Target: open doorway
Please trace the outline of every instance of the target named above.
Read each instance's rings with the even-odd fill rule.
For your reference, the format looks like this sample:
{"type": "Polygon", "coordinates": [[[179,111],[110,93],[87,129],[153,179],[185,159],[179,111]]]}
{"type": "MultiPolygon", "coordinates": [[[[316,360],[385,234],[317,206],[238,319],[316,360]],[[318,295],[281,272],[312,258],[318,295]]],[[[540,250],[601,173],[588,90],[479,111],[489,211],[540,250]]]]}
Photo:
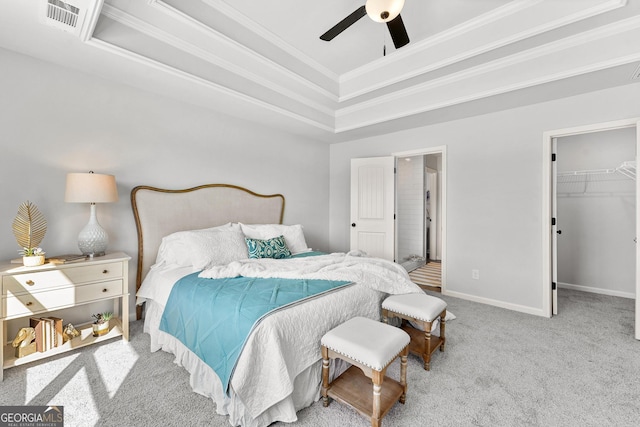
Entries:
{"type": "MultiPolygon", "coordinates": [[[[558,237],[562,231],[557,220],[557,206],[558,176],[556,156],[555,151],[558,139],[569,136],[627,128],[632,128],[635,132],[636,153],[640,152],[640,122],[638,118],[610,122],[556,130],[545,132],[543,136],[542,165],[543,172],[542,225],[542,261],[542,313],[549,317],[558,313],[559,309],[557,304],[558,280],[558,237]]],[[[640,340],[640,287],[640,252],[635,244],[637,240],[637,231],[640,224],[640,209],[635,209],[635,231],[634,244],[635,248],[635,338],[640,340]]],[[[640,200],[640,182],[636,178],[635,183],[635,200],[640,200]]]]}
{"type": "Polygon", "coordinates": [[[412,280],[425,289],[438,292],[442,291],[443,226],[444,186],[443,171],[443,151],[426,152],[396,153],[396,261],[408,271],[412,280]]]}
{"type": "Polygon", "coordinates": [[[635,190],[636,168],[636,136],[634,127],[623,128],[568,136],[557,138],[557,197],[557,224],[559,233],[557,248],[558,291],[569,289],[633,299],[635,295],[635,223],[636,197],[635,190]]]}

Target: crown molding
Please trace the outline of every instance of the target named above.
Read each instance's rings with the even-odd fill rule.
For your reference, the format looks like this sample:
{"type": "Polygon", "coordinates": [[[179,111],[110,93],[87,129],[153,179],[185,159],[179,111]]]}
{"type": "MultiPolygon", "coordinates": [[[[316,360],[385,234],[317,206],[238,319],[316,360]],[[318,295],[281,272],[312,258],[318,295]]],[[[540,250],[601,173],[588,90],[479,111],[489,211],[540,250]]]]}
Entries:
{"type": "MultiPolygon", "coordinates": [[[[393,53],[389,58],[382,58],[351,72],[343,74],[340,79],[340,92],[339,101],[344,102],[375,91],[465,60],[470,58],[573,23],[591,17],[625,6],[628,0],[609,0],[598,3],[589,8],[584,9],[578,6],[575,12],[552,21],[543,21],[538,25],[514,34],[484,43],[480,46],[453,54],[442,44],[464,36],[493,24],[499,27],[499,21],[518,13],[523,13],[532,7],[554,0],[518,0],[475,18],[441,33],[393,53]],[[389,77],[384,79],[369,79],[374,82],[353,90],[346,88],[350,81],[357,80],[367,76],[380,76],[382,70],[388,70],[389,77]],[[419,67],[406,67],[401,62],[416,58],[425,58],[430,59],[426,65],[419,67]],[[429,51],[440,47],[447,52],[436,55],[429,51]],[[434,56],[441,56],[445,59],[433,61],[434,56]]],[[[494,34],[501,34],[498,30],[494,34]]]]}
{"type": "Polygon", "coordinates": [[[133,52],[96,38],[93,38],[85,43],[93,47],[123,58],[129,61],[133,61],[151,69],[155,69],[171,76],[176,77],[187,83],[196,85],[204,89],[210,90],[215,92],[258,107],[269,110],[278,114],[321,130],[333,133],[335,128],[333,127],[272,104],[200,77],[194,75],[163,63],[133,52]]]}
{"type": "MultiPolygon", "coordinates": [[[[292,80],[327,99],[333,102],[338,102],[338,95],[320,86],[272,60],[241,44],[190,16],[176,9],[162,0],[147,0],[150,6],[172,18],[183,23],[204,34],[216,42],[225,44],[231,50],[235,51],[237,55],[242,55],[280,74],[286,79],[292,80]]],[[[337,84],[337,76],[319,64],[304,55],[256,23],[220,1],[203,0],[204,3],[211,7],[220,4],[221,10],[217,10],[233,19],[239,19],[242,26],[246,20],[247,25],[253,25],[250,30],[265,38],[310,67],[318,71],[337,84]],[[330,73],[326,76],[323,69],[330,73]],[[271,39],[278,39],[277,44],[271,39]]]]}
{"type": "MultiPolygon", "coordinates": [[[[103,15],[109,18],[166,44],[174,47],[189,54],[255,83],[263,87],[269,88],[295,101],[303,104],[326,115],[333,116],[334,110],[325,105],[319,104],[308,97],[304,97],[298,93],[235,64],[218,55],[213,54],[166,32],[159,28],[141,20],[121,10],[109,5],[105,5],[103,9],[103,15]]],[[[190,26],[198,26],[202,30],[208,32],[212,31],[210,28],[196,22],[190,22],[190,26]]],[[[231,41],[227,38],[222,36],[227,41],[231,41]]]]}
{"type": "Polygon", "coordinates": [[[336,113],[336,133],[343,132],[445,107],[509,92],[634,62],[640,60],[640,55],[634,47],[634,40],[640,39],[640,15],[561,40],[538,47],[455,73],[388,95],[340,109],[336,113]],[[526,68],[528,61],[549,66],[556,63],[565,68],[552,72],[540,69],[538,77],[523,77],[521,81],[509,83],[502,83],[498,76],[526,76],[525,70],[531,71],[533,67],[526,68]],[[578,58],[571,64],[560,64],[566,49],[581,49],[588,52],[598,52],[598,57],[594,58],[587,64],[580,64],[584,52],[574,52],[578,58]],[[444,91],[448,88],[454,89],[442,100],[434,100],[426,105],[423,100],[436,98],[437,90],[444,91]],[[467,89],[477,87],[467,95],[461,96],[453,95],[452,91],[463,86],[467,89]],[[491,87],[482,89],[482,85],[491,86],[488,82],[494,74],[497,82],[491,87]],[[519,71],[516,67],[525,67],[519,71]],[[382,114],[381,110],[389,113],[382,114]]]}
{"type": "Polygon", "coordinates": [[[201,0],[206,4],[223,14],[232,20],[237,22],[249,30],[253,32],[294,57],[308,66],[318,71],[326,77],[338,82],[339,76],[335,73],[283,40],[270,31],[229,5],[228,3],[222,0],[201,0]]]}
{"type": "Polygon", "coordinates": [[[488,72],[505,68],[511,65],[519,63],[535,58],[539,58],[553,53],[618,34],[640,28],[640,16],[635,16],[609,25],[591,30],[563,39],[530,49],[454,73],[402,90],[337,110],[336,115],[338,117],[384,104],[391,100],[401,99],[427,89],[465,79],[471,76],[484,74],[488,72]]]}
{"type": "Polygon", "coordinates": [[[451,28],[436,34],[433,36],[419,42],[410,44],[401,50],[394,51],[393,54],[388,57],[377,59],[364,66],[343,74],[340,77],[340,83],[344,83],[350,80],[357,79],[366,74],[373,73],[383,68],[387,68],[390,62],[397,62],[403,59],[409,58],[445,41],[458,37],[478,28],[485,26],[490,23],[509,16],[545,0],[517,0],[512,2],[451,28]]]}

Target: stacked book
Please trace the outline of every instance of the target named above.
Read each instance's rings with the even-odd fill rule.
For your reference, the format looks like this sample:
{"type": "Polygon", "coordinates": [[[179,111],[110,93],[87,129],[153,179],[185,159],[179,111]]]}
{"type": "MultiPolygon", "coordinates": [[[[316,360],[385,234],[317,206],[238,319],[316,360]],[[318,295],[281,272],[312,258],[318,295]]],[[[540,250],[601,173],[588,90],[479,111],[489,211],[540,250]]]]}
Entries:
{"type": "Polygon", "coordinates": [[[36,339],[36,351],[40,352],[44,352],[63,344],[63,319],[55,317],[44,317],[42,318],[30,318],[30,326],[35,329],[36,339]]]}

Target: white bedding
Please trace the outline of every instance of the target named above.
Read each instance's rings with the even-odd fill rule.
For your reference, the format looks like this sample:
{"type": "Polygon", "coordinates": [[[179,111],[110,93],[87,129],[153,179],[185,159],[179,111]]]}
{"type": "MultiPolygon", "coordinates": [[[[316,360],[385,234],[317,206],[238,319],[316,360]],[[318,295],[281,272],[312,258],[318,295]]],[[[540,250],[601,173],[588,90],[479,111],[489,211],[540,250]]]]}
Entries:
{"type": "Polygon", "coordinates": [[[193,272],[193,268],[165,266],[151,269],[138,293],[138,302],[149,301],[144,330],[151,335],[151,350],[155,351],[161,348],[176,355],[176,362],[191,372],[191,384],[194,391],[210,397],[216,402],[218,414],[228,414],[231,425],[265,426],[275,421],[291,422],[297,420],[296,411],[311,404],[320,397],[320,338],[329,330],[355,316],[362,316],[380,320],[380,303],[387,294],[422,292],[420,288],[411,282],[405,270],[397,264],[378,259],[358,256],[354,254],[333,254],[285,260],[243,260],[203,271],[200,277],[234,277],[240,274],[249,277],[296,277],[352,281],[356,284],[277,312],[263,320],[253,331],[249,337],[231,379],[231,396],[226,396],[215,373],[176,339],[158,330],[159,321],[172,286],[178,278],[193,272]]]}

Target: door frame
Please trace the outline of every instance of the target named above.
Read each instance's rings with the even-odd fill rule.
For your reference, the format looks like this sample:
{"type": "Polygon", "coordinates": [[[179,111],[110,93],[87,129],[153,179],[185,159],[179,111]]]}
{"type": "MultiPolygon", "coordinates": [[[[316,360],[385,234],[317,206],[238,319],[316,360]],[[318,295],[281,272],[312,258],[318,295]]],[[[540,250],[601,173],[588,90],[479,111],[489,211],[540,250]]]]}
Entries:
{"type": "MultiPolygon", "coordinates": [[[[447,165],[447,145],[432,147],[407,151],[390,153],[396,158],[405,157],[434,154],[440,154],[442,157],[441,184],[441,193],[440,197],[441,211],[441,268],[441,294],[446,296],[447,257],[447,222],[447,165]]],[[[395,227],[395,234],[397,237],[397,221],[395,227]]]]}
{"type": "MultiPolygon", "coordinates": [[[[636,158],[640,157],[640,117],[620,120],[547,131],[543,133],[542,144],[542,253],[542,313],[547,317],[551,317],[553,307],[551,286],[553,265],[557,263],[557,250],[554,256],[552,245],[552,205],[558,202],[552,199],[552,183],[553,179],[552,166],[553,142],[554,138],[633,127],[636,127],[636,158]]],[[[636,246],[636,287],[635,338],[640,340],[640,300],[638,296],[640,292],[640,251],[636,246]]],[[[636,179],[636,237],[639,233],[638,228],[640,224],[640,181],[636,179]]]]}

